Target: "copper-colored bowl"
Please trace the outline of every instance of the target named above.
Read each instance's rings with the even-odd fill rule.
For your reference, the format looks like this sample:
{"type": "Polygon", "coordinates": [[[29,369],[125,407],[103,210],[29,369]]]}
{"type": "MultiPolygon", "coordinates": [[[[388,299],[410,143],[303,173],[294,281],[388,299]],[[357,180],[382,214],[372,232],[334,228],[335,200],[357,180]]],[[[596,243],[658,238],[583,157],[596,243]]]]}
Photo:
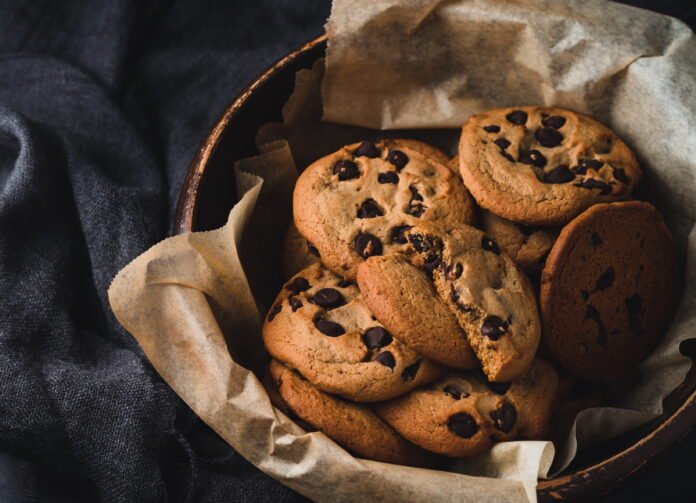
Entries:
{"type": "MultiPolygon", "coordinates": [[[[280,110],[292,91],[296,71],[310,66],[325,53],[327,36],[322,36],[285,56],[252,82],[229,106],[205,139],[191,165],[180,194],[174,231],[178,233],[208,230],[224,225],[229,212],[236,201],[234,174],[232,168],[235,161],[257,153],[254,141],[256,132],[262,124],[280,119],[280,110]]],[[[693,365],[685,382],[665,400],[663,415],[643,426],[604,443],[580,452],[570,467],[561,476],[539,482],[537,491],[540,502],[585,500],[607,493],[633,476],[684,438],[696,423],[696,371],[693,365]]],[[[696,344],[683,344],[682,351],[696,356],[696,344]]]]}

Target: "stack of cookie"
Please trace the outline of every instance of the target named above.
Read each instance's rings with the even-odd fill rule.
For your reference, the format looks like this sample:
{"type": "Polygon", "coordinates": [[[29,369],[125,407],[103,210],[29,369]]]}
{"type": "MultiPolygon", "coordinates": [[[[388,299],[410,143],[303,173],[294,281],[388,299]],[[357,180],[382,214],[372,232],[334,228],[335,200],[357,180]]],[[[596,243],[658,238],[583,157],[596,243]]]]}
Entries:
{"type": "Polygon", "coordinates": [[[393,463],[430,466],[443,456],[456,457],[479,454],[501,440],[547,438],[552,413],[574,380],[601,381],[628,376],[657,343],[674,311],[677,275],[674,244],[658,212],[648,203],[627,200],[642,176],[634,155],[612,131],[586,116],[555,108],[524,107],[492,111],[471,117],[463,128],[457,157],[451,160],[435,147],[411,140],[386,140],[349,145],[309,166],[301,175],[294,191],[294,221],[287,233],[282,260],[288,281],[269,311],[263,329],[264,343],[272,358],[265,381],[273,402],[280,408],[360,456],[393,463]],[[540,340],[548,362],[537,357],[540,340]]]}

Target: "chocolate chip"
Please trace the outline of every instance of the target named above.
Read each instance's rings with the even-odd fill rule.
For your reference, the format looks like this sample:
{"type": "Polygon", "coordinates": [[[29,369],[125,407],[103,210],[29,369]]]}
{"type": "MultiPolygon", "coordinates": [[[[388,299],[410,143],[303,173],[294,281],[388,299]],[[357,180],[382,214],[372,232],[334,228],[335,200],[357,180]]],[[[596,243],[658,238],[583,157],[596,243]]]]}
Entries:
{"type": "Polygon", "coordinates": [[[404,233],[413,227],[405,224],[401,226],[397,226],[391,229],[390,236],[391,243],[406,244],[408,241],[404,233]]]}
{"type": "Polygon", "coordinates": [[[587,179],[579,183],[574,184],[574,186],[583,188],[591,190],[594,189],[600,189],[600,194],[605,195],[611,193],[611,188],[609,184],[593,179],[587,179]]]}
{"type": "Polygon", "coordinates": [[[607,337],[606,330],[603,323],[600,318],[600,313],[593,305],[589,304],[586,309],[585,319],[590,319],[596,322],[598,330],[597,342],[602,346],[606,346],[607,342],[607,337]]]}
{"type": "Polygon", "coordinates": [[[392,369],[395,367],[396,363],[395,359],[392,353],[388,351],[386,351],[376,355],[378,356],[374,359],[381,364],[392,369]]]}
{"type": "Polygon", "coordinates": [[[307,240],[306,245],[307,243],[307,248],[309,252],[317,257],[320,257],[320,254],[317,248],[309,242],[307,240]]]}
{"type": "Polygon", "coordinates": [[[505,402],[497,409],[491,412],[490,416],[493,422],[495,428],[504,433],[508,433],[512,430],[517,418],[517,413],[515,408],[512,404],[505,402]]]}
{"type": "Polygon", "coordinates": [[[411,365],[405,368],[402,372],[401,376],[403,381],[407,381],[415,379],[417,373],[421,364],[421,360],[418,361],[411,365]]]}
{"type": "Polygon", "coordinates": [[[399,180],[399,177],[397,173],[393,171],[387,171],[389,172],[378,173],[378,182],[381,184],[398,184],[399,180]]]}
{"type": "Polygon", "coordinates": [[[500,250],[496,242],[494,241],[490,238],[486,236],[485,235],[482,239],[481,245],[484,250],[489,251],[490,251],[496,254],[500,254],[500,250]]]}
{"type": "Polygon", "coordinates": [[[346,288],[354,284],[353,283],[353,282],[349,280],[342,280],[336,285],[341,288],[346,288]]]}
{"type": "Polygon", "coordinates": [[[486,383],[490,390],[499,395],[504,395],[508,391],[511,386],[511,382],[493,382],[486,380],[486,383]]]}
{"type": "Polygon", "coordinates": [[[393,341],[392,337],[387,330],[382,327],[372,327],[364,332],[362,338],[363,342],[368,349],[373,350],[387,346],[393,341]]]}
{"type": "Polygon", "coordinates": [[[448,281],[452,281],[457,279],[462,276],[463,271],[463,267],[461,263],[455,262],[447,267],[445,273],[445,277],[448,281]]]}
{"type": "Polygon", "coordinates": [[[354,243],[355,250],[362,258],[366,259],[371,256],[382,255],[382,242],[375,236],[368,233],[361,233],[356,236],[354,243]]]}
{"type": "Polygon", "coordinates": [[[548,127],[556,129],[560,129],[566,122],[566,118],[559,116],[553,116],[542,119],[542,125],[548,127]]]}
{"type": "Polygon", "coordinates": [[[289,303],[293,312],[295,312],[302,307],[303,307],[303,304],[299,298],[298,298],[294,295],[293,295],[289,297],[289,303]]]}
{"type": "Polygon", "coordinates": [[[547,148],[552,148],[560,145],[564,138],[560,132],[552,128],[545,127],[535,130],[535,136],[536,140],[543,146],[547,148]]]}
{"type": "Polygon", "coordinates": [[[629,178],[626,174],[624,169],[622,168],[613,167],[613,177],[618,181],[625,185],[627,185],[631,182],[629,178]]]}
{"type": "Polygon", "coordinates": [[[489,133],[498,133],[500,130],[500,126],[496,125],[488,125],[483,127],[484,130],[489,133]]]}
{"type": "Polygon", "coordinates": [[[525,124],[528,118],[527,112],[519,110],[514,110],[516,111],[511,112],[506,115],[506,119],[510,122],[516,125],[521,125],[525,124]]]}
{"type": "Polygon", "coordinates": [[[499,152],[501,156],[505,158],[509,161],[513,163],[517,162],[516,161],[513,156],[506,152],[501,150],[500,152],[499,152]]]}
{"type": "Polygon", "coordinates": [[[405,210],[405,213],[415,217],[420,218],[423,214],[427,208],[423,205],[418,203],[414,204],[410,204],[405,210]]]}
{"type": "Polygon", "coordinates": [[[291,291],[295,294],[302,292],[310,288],[310,284],[307,279],[300,276],[296,276],[292,281],[285,285],[286,289],[291,291]]]}
{"type": "Polygon", "coordinates": [[[281,312],[283,306],[279,303],[277,303],[270,309],[267,318],[268,322],[270,322],[274,319],[277,314],[281,312]]]}
{"type": "Polygon", "coordinates": [[[603,244],[603,242],[601,238],[597,233],[593,232],[591,235],[591,241],[594,248],[597,248],[603,244]]]}
{"type": "Polygon", "coordinates": [[[599,320],[600,319],[600,315],[598,311],[593,305],[589,304],[586,309],[585,319],[599,320]]]}
{"type": "Polygon", "coordinates": [[[390,150],[387,156],[386,160],[392,164],[396,167],[399,172],[406,166],[409,161],[408,156],[403,152],[399,150],[390,150]]]}
{"type": "Polygon", "coordinates": [[[322,288],[316,292],[312,298],[313,303],[325,309],[332,309],[341,306],[345,304],[345,300],[342,294],[338,290],[331,288],[322,288]]]}
{"type": "Polygon", "coordinates": [[[638,294],[634,294],[633,296],[625,300],[626,307],[629,313],[635,315],[641,315],[643,310],[642,305],[642,298],[638,294]]]}
{"type": "Polygon", "coordinates": [[[539,150],[534,149],[530,151],[522,154],[519,161],[524,164],[533,165],[542,168],[547,164],[547,160],[539,150]]]}
{"type": "Polygon", "coordinates": [[[508,148],[509,147],[511,143],[507,139],[503,138],[499,138],[494,141],[495,144],[499,147],[504,150],[508,148]]]}
{"type": "Polygon", "coordinates": [[[577,171],[580,174],[586,174],[587,170],[590,169],[597,171],[601,169],[604,164],[602,161],[595,159],[584,158],[579,160],[577,171]]]}
{"type": "Polygon", "coordinates": [[[333,174],[338,175],[338,179],[341,181],[351,180],[360,177],[360,172],[356,163],[350,160],[340,160],[334,165],[333,170],[333,174]]]}
{"type": "Polygon", "coordinates": [[[356,157],[363,156],[370,158],[375,158],[379,157],[380,153],[379,149],[376,146],[373,142],[367,141],[363,141],[355,151],[354,154],[356,157]]]}
{"type": "Polygon", "coordinates": [[[595,291],[601,291],[611,287],[614,281],[615,277],[614,271],[612,267],[608,267],[602,274],[599,278],[595,287],[595,291]]]}
{"type": "Polygon", "coordinates": [[[581,290],[581,296],[585,302],[586,301],[589,299],[590,293],[585,290],[581,290]]]}
{"type": "Polygon", "coordinates": [[[441,256],[436,254],[433,254],[426,257],[423,264],[422,269],[431,274],[435,269],[439,267],[442,261],[441,256]]]}
{"type": "Polygon", "coordinates": [[[315,327],[323,334],[331,337],[335,337],[345,334],[345,329],[341,325],[335,322],[322,318],[318,318],[314,320],[315,327]]]}
{"type": "Polygon", "coordinates": [[[411,194],[411,198],[409,202],[409,206],[404,210],[407,214],[420,218],[427,208],[424,205],[420,203],[423,199],[422,195],[419,192],[417,187],[412,184],[409,188],[411,194]]]}
{"type": "Polygon", "coordinates": [[[474,312],[474,308],[470,306],[465,304],[461,301],[460,296],[454,285],[451,285],[450,297],[451,301],[455,304],[458,309],[463,312],[474,312]]]}
{"type": "Polygon", "coordinates": [[[448,421],[448,427],[452,432],[461,437],[467,439],[473,437],[478,432],[479,428],[475,420],[471,415],[464,413],[459,413],[450,417],[448,421]]]}
{"type": "Polygon", "coordinates": [[[508,328],[508,323],[499,317],[494,315],[492,315],[485,318],[480,330],[482,335],[494,341],[496,341],[506,333],[508,328]]]}
{"type": "Polygon", "coordinates": [[[413,185],[409,185],[409,189],[411,193],[411,201],[423,201],[423,197],[422,196],[419,192],[417,187],[413,185]]]}
{"type": "Polygon", "coordinates": [[[550,171],[543,174],[542,181],[548,184],[558,184],[567,183],[574,180],[575,176],[569,169],[567,165],[558,165],[550,171]]]}
{"type": "Polygon", "coordinates": [[[436,237],[420,234],[412,234],[414,233],[408,235],[408,239],[418,253],[427,253],[430,255],[437,255],[441,256],[444,246],[442,240],[436,237]]]}
{"type": "Polygon", "coordinates": [[[357,217],[362,219],[379,217],[384,215],[383,211],[374,199],[369,198],[362,203],[357,212],[357,217]]]}
{"type": "Polygon", "coordinates": [[[443,389],[444,393],[449,395],[456,400],[463,398],[469,398],[470,394],[460,389],[455,385],[451,384],[447,384],[443,389]]]}
{"type": "Polygon", "coordinates": [[[642,314],[643,310],[641,297],[637,294],[636,294],[631,297],[626,299],[625,303],[628,313],[629,327],[632,333],[638,336],[644,334],[644,326],[642,318],[642,314]]]}

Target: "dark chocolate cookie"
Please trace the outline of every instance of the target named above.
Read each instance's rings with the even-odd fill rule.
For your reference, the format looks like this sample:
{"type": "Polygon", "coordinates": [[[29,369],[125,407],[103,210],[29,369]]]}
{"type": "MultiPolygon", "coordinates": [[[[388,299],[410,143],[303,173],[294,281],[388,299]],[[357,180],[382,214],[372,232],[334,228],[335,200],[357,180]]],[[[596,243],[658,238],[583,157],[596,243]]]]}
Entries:
{"type": "Polygon", "coordinates": [[[573,374],[583,379],[595,381],[623,377],[635,371],[639,362],[649,354],[662,336],[674,312],[677,296],[677,260],[674,242],[659,213],[648,203],[633,201],[627,202],[595,205],[580,215],[564,228],[550,253],[543,271],[540,299],[544,339],[552,355],[573,374]]]}

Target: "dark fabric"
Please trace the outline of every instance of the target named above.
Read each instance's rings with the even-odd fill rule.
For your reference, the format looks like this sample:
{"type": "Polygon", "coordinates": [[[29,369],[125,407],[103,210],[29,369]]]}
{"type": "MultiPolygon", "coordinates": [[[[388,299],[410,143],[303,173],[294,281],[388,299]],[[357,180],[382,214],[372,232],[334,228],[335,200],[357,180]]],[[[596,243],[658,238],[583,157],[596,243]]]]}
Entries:
{"type": "MultiPolygon", "coordinates": [[[[118,325],[108,307],[106,292],[113,275],[124,265],[167,234],[185,170],[202,138],[226,105],[249,80],[290,49],[321,33],[330,2],[317,0],[195,1],[117,0],[106,1],[0,0],[0,448],[24,460],[23,489],[26,501],[55,502],[226,501],[301,501],[299,496],[259,472],[209,431],[156,375],[131,337],[118,325]]],[[[641,5],[694,20],[696,9],[691,1],[642,1],[641,5]]]]}

